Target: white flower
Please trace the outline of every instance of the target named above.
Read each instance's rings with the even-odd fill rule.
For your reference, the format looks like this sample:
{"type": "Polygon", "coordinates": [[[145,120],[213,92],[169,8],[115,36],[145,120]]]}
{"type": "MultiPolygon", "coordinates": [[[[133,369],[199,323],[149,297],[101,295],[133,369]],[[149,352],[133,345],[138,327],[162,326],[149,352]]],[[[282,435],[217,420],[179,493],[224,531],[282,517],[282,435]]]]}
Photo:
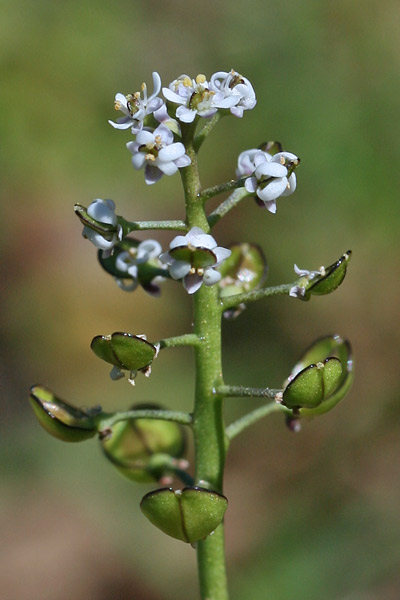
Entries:
{"type": "Polygon", "coordinates": [[[153,94],[147,97],[147,85],[143,83],[140,91],[126,96],[120,93],[116,94],[114,103],[115,109],[121,111],[125,116],[117,120],[117,122],[109,121],[112,126],[117,129],[127,129],[131,126],[133,134],[139,131],[143,128],[143,122],[146,116],[158,110],[163,104],[163,100],[157,97],[161,89],[161,78],[157,72],[153,72],[153,94]]]}
{"type": "Polygon", "coordinates": [[[84,228],[82,234],[84,238],[89,239],[95,246],[103,251],[103,256],[104,258],[110,255],[112,249],[122,238],[122,227],[118,223],[117,217],[115,213],[115,203],[111,200],[96,199],[88,206],[87,213],[89,216],[100,224],[111,225],[115,227],[115,231],[109,234],[103,234],[96,231],[87,225],[84,228]]]}
{"type": "Polygon", "coordinates": [[[176,115],[179,120],[185,123],[191,123],[197,115],[207,118],[215,114],[219,108],[231,108],[236,102],[236,98],[229,97],[225,97],[223,92],[216,90],[211,90],[204,74],[199,74],[194,80],[184,74],[169,84],[169,88],[163,88],[163,93],[165,98],[172,103],[181,105],[176,109],[176,115]]]}
{"type": "Polygon", "coordinates": [[[194,227],[184,236],[180,235],[175,237],[170,244],[169,251],[160,255],[159,259],[167,265],[172,278],[177,280],[182,278],[184,287],[189,294],[193,294],[200,288],[203,283],[208,286],[215,285],[221,278],[221,274],[214,269],[232,254],[230,250],[222,247],[218,247],[215,240],[211,235],[207,234],[199,227],[194,227]]]}
{"type": "MultiPolygon", "coordinates": [[[[300,161],[296,155],[288,152],[279,152],[272,156],[266,152],[260,151],[254,154],[253,161],[255,168],[253,176],[247,178],[245,182],[245,188],[250,193],[256,193],[259,198],[264,202],[266,208],[272,213],[276,213],[276,199],[281,196],[287,196],[293,193],[296,188],[296,177],[294,170],[298,165],[300,161]]],[[[251,163],[249,154],[249,163],[251,163]]]]}
{"type": "Polygon", "coordinates": [[[158,241],[150,239],[142,242],[136,247],[133,247],[126,251],[121,252],[115,260],[115,266],[121,273],[125,273],[132,279],[128,284],[123,278],[115,277],[117,285],[124,291],[134,291],[138,285],[138,265],[147,262],[152,258],[156,258],[160,255],[162,248],[158,241]]]}
{"type": "Polygon", "coordinates": [[[210,89],[217,92],[222,92],[225,99],[230,99],[233,105],[229,107],[231,113],[238,117],[242,117],[244,110],[249,110],[255,107],[257,101],[254,90],[249,80],[242,76],[232,69],[230,72],[217,72],[213,74],[210,80],[210,89]]]}
{"type": "Polygon", "coordinates": [[[145,168],[145,180],[148,185],[152,184],[156,182],[161,178],[163,174],[172,175],[180,168],[188,166],[191,161],[188,155],[185,154],[185,146],[180,142],[173,142],[174,138],[173,134],[167,126],[163,125],[159,125],[153,132],[147,128],[142,130],[137,134],[135,142],[130,142],[126,145],[128,149],[132,154],[132,163],[135,169],[145,168]]]}

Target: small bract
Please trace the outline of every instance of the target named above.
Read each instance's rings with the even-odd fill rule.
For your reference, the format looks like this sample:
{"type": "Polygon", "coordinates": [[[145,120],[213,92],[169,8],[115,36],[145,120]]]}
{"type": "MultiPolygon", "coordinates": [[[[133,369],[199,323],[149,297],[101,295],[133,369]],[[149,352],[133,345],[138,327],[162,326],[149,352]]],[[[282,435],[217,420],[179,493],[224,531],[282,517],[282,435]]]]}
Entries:
{"type": "Polygon", "coordinates": [[[55,396],[50,390],[40,385],[33,385],[30,391],[30,403],[39,422],[45,430],[53,436],[63,441],[70,442],[79,442],[93,437],[97,432],[94,420],[83,410],[77,408],[55,396]]]}
{"type": "Polygon", "coordinates": [[[154,525],[170,536],[188,543],[194,543],[205,538],[215,530],[222,521],[228,504],[227,498],[217,492],[198,487],[187,487],[182,490],[175,491],[170,488],[164,488],[151,492],[143,497],[140,506],[143,513],[154,525]]]}

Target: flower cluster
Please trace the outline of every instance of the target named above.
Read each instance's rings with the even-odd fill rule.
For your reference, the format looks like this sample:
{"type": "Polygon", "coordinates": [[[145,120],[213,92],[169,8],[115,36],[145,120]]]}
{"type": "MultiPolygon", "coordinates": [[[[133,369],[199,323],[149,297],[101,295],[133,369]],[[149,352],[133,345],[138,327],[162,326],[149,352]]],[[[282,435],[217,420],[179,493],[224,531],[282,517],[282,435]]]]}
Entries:
{"type": "Polygon", "coordinates": [[[250,149],[240,154],[238,160],[238,166],[236,172],[237,177],[248,176],[245,182],[245,188],[250,193],[256,193],[257,197],[263,202],[265,207],[272,213],[276,213],[276,199],[282,196],[287,196],[293,193],[296,188],[296,176],[294,172],[301,160],[294,154],[287,152],[278,152],[273,155],[265,151],[258,149],[250,149]]]}
{"type": "Polygon", "coordinates": [[[129,142],[126,147],[132,154],[132,164],[136,170],[144,168],[146,184],[152,184],[158,181],[163,174],[172,175],[180,168],[188,167],[191,162],[180,139],[181,129],[175,117],[182,123],[191,123],[198,117],[208,118],[216,114],[218,110],[230,111],[235,116],[242,117],[244,111],[252,109],[257,102],[251,82],[232,69],[230,72],[221,71],[214,73],[209,82],[202,73],[193,79],[186,75],[182,75],[162,89],[165,100],[158,96],[161,90],[161,78],[157,72],[153,72],[153,94],[147,96],[147,85],[143,83],[140,91],[126,95],[118,92],[115,97],[115,108],[123,113],[123,117],[109,123],[116,129],[130,129],[136,137],[135,141],[129,142]]]}

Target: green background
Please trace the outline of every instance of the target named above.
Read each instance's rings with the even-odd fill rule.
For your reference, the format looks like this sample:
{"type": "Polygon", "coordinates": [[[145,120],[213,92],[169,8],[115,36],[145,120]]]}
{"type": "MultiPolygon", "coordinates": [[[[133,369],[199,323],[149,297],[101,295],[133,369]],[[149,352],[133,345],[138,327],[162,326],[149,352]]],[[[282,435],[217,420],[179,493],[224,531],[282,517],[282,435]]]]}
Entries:
{"type": "MultiPolygon", "coordinates": [[[[165,85],[184,72],[192,76],[233,68],[252,80],[259,103],[243,119],[225,118],[203,146],[200,162],[203,185],[212,185],[232,178],[239,152],[273,139],[301,157],[296,194],[279,200],[275,217],[247,199],[214,229],[219,245],[251,240],[260,244],[268,257],[270,285],[293,280],[293,263],[312,269],[329,264],[350,248],[353,256],[345,282],[334,294],[305,303],[289,298],[274,298],[249,306],[237,321],[224,324],[224,373],[227,384],[279,387],[304,349],[318,336],[335,332],[352,340],[356,363],[356,382],[347,399],[330,414],[304,424],[301,434],[291,434],[277,414],[236,439],[228,459],[225,491],[230,503],[226,516],[228,565],[233,600],[353,600],[398,599],[400,592],[399,366],[399,106],[399,4],[394,0],[364,3],[353,0],[256,1],[97,1],[2,0],[0,7],[0,139],[2,282],[0,493],[2,599],[87,600],[197,600],[195,552],[188,546],[164,536],[140,515],[139,500],[152,487],[139,487],[124,479],[105,462],[95,440],[69,446],[49,437],[39,428],[27,403],[29,385],[40,382],[78,406],[101,404],[106,409],[123,409],[135,402],[158,402],[174,409],[191,410],[193,383],[192,355],[189,349],[165,350],[156,362],[150,380],[138,376],[136,388],[108,379],[108,368],[89,349],[92,336],[120,331],[146,333],[151,341],[190,330],[190,299],[180,286],[166,282],[158,301],[139,291],[124,294],[97,264],[95,248],[81,237],[81,226],[72,211],[75,201],[87,206],[95,198],[113,198],[119,213],[133,220],[184,217],[179,176],[146,187],[142,173],[133,171],[125,144],[132,136],[109,127],[115,92],[134,92],[158,70],[165,85]]],[[[227,400],[227,421],[258,403],[254,400],[227,400]]],[[[172,237],[165,232],[158,237],[165,248],[172,237]]]]}

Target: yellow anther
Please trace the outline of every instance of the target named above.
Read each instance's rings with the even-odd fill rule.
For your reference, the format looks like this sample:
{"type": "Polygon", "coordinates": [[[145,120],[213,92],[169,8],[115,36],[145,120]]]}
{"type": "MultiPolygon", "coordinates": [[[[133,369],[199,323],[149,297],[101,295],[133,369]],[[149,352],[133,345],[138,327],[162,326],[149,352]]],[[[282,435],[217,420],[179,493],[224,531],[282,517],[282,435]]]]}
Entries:
{"type": "Polygon", "coordinates": [[[196,273],[196,269],[193,267],[192,266],[189,272],[189,274],[194,275],[196,273]]]}
{"type": "MultiPolygon", "coordinates": [[[[138,91],[134,93],[133,96],[136,100],[139,100],[140,98],[140,92],[138,91]]],[[[146,84],[142,84],[142,86],[144,85],[146,84]]]]}
{"type": "Polygon", "coordinates": [[[119,101],[115,101],[114,106],[115,110],[117,110],[117,111],[121,109],[121,103],[119,101]]]}
{"type": "Polygon", "coordinates": [[[149,153],[145,155],[145,159],[151,161],[155,161],[155,156],[153,154],[149,153]]]}
{"type": "Polygon", "coordinates": [[[197,273],[199,276],[203,276],[204,274],[204,268],[199,268],[197,269],[197,273]]]}
{"type": "Polygon", "coordinates": [[[147,85],[143,82],[141,86],[141,91],[143,92],[145,91],[147,86],[145,86],[147,85]]]}
{"type": "Polygon", "coordinates": [[[192,80],[188,77],[187,76],[182,80],[182,84],[186,87],[192,87],[192,80]]]}
{"type": "Polygon", "coordinates": [[[156,145],[160,146],[162,143],[162,139],[160,135],[156,135],[155,137],[155,141],[156,145]]]}
{"type": "Polygon", "coordinates": [[[199,84],[203,84],[206,80],[206,76],[203,74],[198,74],[196,78],[196,83],[199,84]]]}
{"type": "Polygon", "coordinates": [[[282,155],[279,160],[280,164],[285,165],[285,159],[282,155]]]}

